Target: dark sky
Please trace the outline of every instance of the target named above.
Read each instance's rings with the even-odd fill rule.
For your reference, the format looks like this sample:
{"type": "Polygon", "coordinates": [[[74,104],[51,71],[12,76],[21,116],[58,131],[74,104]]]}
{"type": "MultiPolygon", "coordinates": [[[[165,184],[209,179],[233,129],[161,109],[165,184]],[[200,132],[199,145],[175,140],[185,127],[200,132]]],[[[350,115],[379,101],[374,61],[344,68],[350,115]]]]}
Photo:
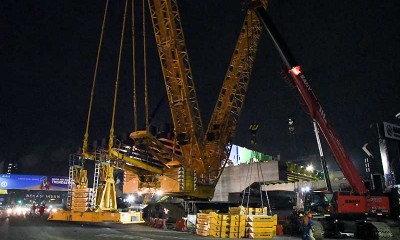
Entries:
{"type": "MultiPolygon", "coordinates": [[[[90,93],[105,2],[89,0],[45,0],[41,1],[25,0],[5,0],[0,7],[1,111],[0,160],[20,161],[22,173],[33,174],[67,175],[68,155],[81,147],[85,129],[90,93]]],[[[399,1],[359,0],[351,1],[289,0],[283,1],[271,0],[268,11],[296,59],[301,65],[325,111],[355,163],[359,165],[364,157],[361,147],[373,134],[370,124],[385,121],[396,123],[394,115],[400,111],[400,36],[399,1]]],[[[247,126],[254,121],[259,122],[261,126],[258,137],[258,150],[271,155],[286,155],[294,143],[299,155],[318,154],[311,122],[303,107],[297,94],[279,75],[283,65],[269,39],[263,34],[253,73],[235,141],[238,145],[250,147],[250,137],[247,126]],[[296,120],[296,143],[291,142],[287,130],[288,116],[296,120]]],[[[207,125],[223,80],[244,16],[239,1],[225,0],[180,0],[179,3],[185,36],[204,126],[207,125]]],[[[90,140],[108,138],[110,125],[122,15],[123,1],[111,1],[109,20],[106,27],[96,89],[90,140]]],[[[120,82],[120,90],[116,121],[116,134],[127,133],[133,131],[130,26],[128,22],[123,53],[120,82]]],[[[162,99],[165,90],[152,32],[151,25],[147,23],[148,75],[151,112],[162,99]]],[[[141,43],[142,27],[137,25],[138,79],[142,79],[141,43]]],[[[170,121],[168,106],[165,102],[155,117],[154,124],[170,121]]],[[[140,126],[143,126],[144,112],[141,102],[139,113],[140,126]]],[[[138,86],[142,102],[143,83],[138,86]]],[[[140,11],[137,10],[136,22],[141,21],[140,11]]]]}

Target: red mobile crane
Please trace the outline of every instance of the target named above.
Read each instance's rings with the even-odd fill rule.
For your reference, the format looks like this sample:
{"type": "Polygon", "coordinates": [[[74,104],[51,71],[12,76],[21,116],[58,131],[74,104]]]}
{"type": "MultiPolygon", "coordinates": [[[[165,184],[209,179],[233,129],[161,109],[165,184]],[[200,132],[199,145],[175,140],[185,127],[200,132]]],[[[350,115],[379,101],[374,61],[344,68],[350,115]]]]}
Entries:
{"type": "MultiPolygon", "coordinates": [[[[327,119],[325,113],[311,87],[309,82],[303,73],[301,67],[297,64],[268,15],[265,9],[259,0],[246,1],[246,5],[254,11],[273,42],[273,43],[285,65],[288,71],[289,76],[298,90],[307,107],[311,118],[317,123],[327,142],[341,170],[351,186],[354,192],[333,192],[333,197],[331,202],[332,206],[328,209],[334,217],[336,222],[338,217],[361,219],[368,215],[376,214],[389,215],[390,211],[389,197],[383,193],[378,194],[378,196],[372,196],[366,187],[361,177],[351,159],[345,150],[335,132],[333,127],[327,119]]],[[[386,226],[381,224],[372,224],[375,229],[375,233],[382,235],[382,232],[387,231],[386,226]]],[[[391,235],[390,230],[388,235],[391,235]]]]}

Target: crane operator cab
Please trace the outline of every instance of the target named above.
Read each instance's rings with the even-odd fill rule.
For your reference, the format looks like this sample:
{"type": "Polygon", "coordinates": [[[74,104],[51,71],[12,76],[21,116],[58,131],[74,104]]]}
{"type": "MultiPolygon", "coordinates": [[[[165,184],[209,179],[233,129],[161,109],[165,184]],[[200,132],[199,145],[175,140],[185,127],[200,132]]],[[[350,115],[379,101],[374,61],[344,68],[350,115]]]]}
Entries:
{"type": "Polygon", "coordinates": [[[333,194],[333,193],[321,191],[313,191],[306,193],[306,194],[304,198],[304,209],[310,211],[314,217],[323,216],[328,216],[331,214],[333,202],[332,204],[333,194]]]}

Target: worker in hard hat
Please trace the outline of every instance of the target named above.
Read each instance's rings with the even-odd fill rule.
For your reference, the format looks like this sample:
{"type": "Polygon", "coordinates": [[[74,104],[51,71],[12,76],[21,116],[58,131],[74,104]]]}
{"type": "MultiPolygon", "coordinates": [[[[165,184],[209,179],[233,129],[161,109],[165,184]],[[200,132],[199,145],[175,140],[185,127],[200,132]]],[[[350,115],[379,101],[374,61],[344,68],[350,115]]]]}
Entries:
{"type": "Polygon", "coordinates": [[[311,232],[312,228],[312,227],[314,224],[311,218],[309,218],[309,212],[307,211],[303,214],[305,215],[301,214],[299,215],[302,229],[302,239],[305,240],[310,240],[314,239],[311,232]]]}
{"type": "Polygon", "coordinates": [[[31,216],[34,216],[36,213],[36,203],[34,200],[31,206],[30,213],[31,216]]]}
{"type": "Polygon", "coordinates": [[[307,217],[308,217],[310,221],[311,227],[309,234],[309,239],[311,240],[315,240],[315,238],[313,236],[314,227],[314,223],[312,219],[312,214],[310,210],[307,215],[307,217]]]}
{"type": "Polygon", "coordinates": [[[303,230],[302,223],[302,217],[304,216],[302,212],[301,211],[298,215],[297,222],[298,220],[298,225],[299,229],[298,227],[298,232],[302,234],[303,230]]]}

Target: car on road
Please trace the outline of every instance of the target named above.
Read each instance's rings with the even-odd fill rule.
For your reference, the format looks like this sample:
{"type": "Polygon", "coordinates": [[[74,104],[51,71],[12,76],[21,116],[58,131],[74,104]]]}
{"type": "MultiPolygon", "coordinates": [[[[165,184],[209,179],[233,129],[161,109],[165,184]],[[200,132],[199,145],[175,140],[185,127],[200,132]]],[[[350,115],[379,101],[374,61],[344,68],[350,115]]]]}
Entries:
{"type": "Polygon", "coordinates": [[[7,217],[14,216],[24,216],[28,214],[29,214],[30,210],[31,209],[27,206],[21,205],[10,205],[12,206],[8,206],[8,207],[5,211],[7,217]]]}

